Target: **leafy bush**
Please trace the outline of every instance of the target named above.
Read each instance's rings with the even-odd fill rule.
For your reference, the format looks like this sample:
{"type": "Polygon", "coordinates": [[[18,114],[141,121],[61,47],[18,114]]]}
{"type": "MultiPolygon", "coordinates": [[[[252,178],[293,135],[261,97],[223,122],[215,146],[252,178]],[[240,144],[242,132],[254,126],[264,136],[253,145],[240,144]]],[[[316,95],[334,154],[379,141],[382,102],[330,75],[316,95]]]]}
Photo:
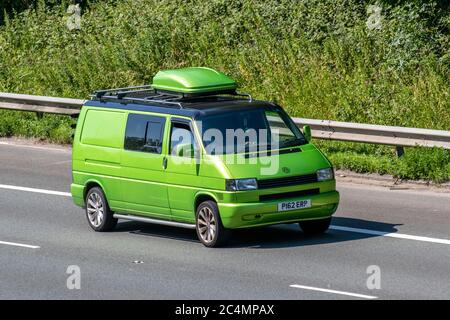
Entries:
{"type": "MultiPolygon", "coordinates": [[[[66,27],[68,1],[38,1],[38,5],[17,14],[0,27],[0,91],[85,98],[95,89],[149,83],[159,69],[189,66],[210,66],[231,75],[240,83],[242,91],[249,91],[257,98],[273,100],[284,106],[293,116],[379,124],[431,128],[448,130],[450,126],[450,94],[449,90],[450,50],[450,4],[446,1],[431,0],[427,1],[287,0],[214,0],[208,1],[154,0],[84,1],[81,29],[71,31],[66,27]],[[381,7],[380,23],[373,27],[368,24],[375,11],[370,5],[381,7]]],[[[324,143],[328,152],[340,163],[353,163],[354,170],[374,170],[378,172],[393,172],[383,157],[393,158],[392,148],[341,143],[324,143]]],[[[413,177],[411,170],[421,170],[423,176],[440,178],[446,167],[434,158],[434,151],[423,150],[419,153],[427,155],[435,168],[413,167],[418,152],[411,152],[398,174],[413,177]]],[[[22,124],[28,129],[20,129],[18,122],[8,122],[4,113],[0,113],[0,135],[22,134],[48,138],[50,133],[27,127],[28,115],[13,116],[27,120],[22,124]]],[[[65,131],[58,120],[45,129],[65,131]]]]}
{"type": "Polygon", "coordinates": [[[411,179],[423,179],[441,182],[450,180],[450,152],[440,149],[435,149],[431,150],[423,148],[416,148],[408,150],[398,163],[398,165],[393,169],[394,175],[411,179]]]}
{"type": "Polygon", "coordinates": [[[20,113],[13,111],[0,111],[0,136],[10,136],[35,137],[55,143],[66,144],[71,143],[73,131],[71,127],[73,120],[68,117],[63,116],[45,115],[41,118],[38,118],[35,113],[28,112],[24,113],[20,113]]]}
{"type": "Polygon", "coordinates": [[[94,1],[84,0],[3,0],[0,3],[0,24],[3,24],[6,19],[14,17],[14,15],[28,9],[38,9],[46,7],[52,7],[58,5],[62,8],[66,8],[70,4],[79,4],[82,8],[86,8],[94,1]]]}

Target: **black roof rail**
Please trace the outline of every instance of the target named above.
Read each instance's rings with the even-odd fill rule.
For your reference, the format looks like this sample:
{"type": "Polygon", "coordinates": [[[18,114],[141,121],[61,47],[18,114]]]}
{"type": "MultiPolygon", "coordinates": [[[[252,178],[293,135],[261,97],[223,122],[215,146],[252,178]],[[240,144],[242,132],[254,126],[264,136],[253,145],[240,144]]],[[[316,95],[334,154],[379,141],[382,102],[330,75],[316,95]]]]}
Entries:
{"type": "Polygon", "coordinates": [[[168,91],[155,89],[150,85],[145,85],[143,86],[137,86],[121,88],[98,90],[94,92],[91,98],[95,100],[104,100],[102,99],[127,101],[139,103],[156,103],[165,105],[169,107],[177,107],[181,109],[183,108],[183,103],[187,103],[191,99],[215,96],[226,95],[243,97],[247,97],[249,102],[253,102],[252,95],[245,93],[241,93],[234,90],[218,91],[202,93],[196,93],[194,94],[168,91]]]}
{"type": "Polygon", "coordinates": [[[176,106],[179,108],[183,108],[181,102],[169,101],[172,99],[177,99],[181,97],[179,95],[169,94],[168,93],[162,94],[158,92],[150,85],[143,86],[137,86],[121,88],[98,90],[92,95],[92,99],[96,99],[103,100],[101,99],[118,100],[125,100],[133,102],[144,103],[157,103],[164,104],[172,106],[176,106]]]}
{"type": "Polygon", "coordinates": [[[130,87],[118,88],[108,89],[96,90],[92,96],[97,98],[101,98],[103,96],[107,93],[111,93],[112,94],[120,92],[133,91],[152,90],[154,90],[152,86],[150,85],[144,85],[142,86],[134,86],[130,87]]]}
{"type": "Polygon", "coordinates": [[[142,104],[151,103],[156,103],[163,104],[167,106],[173,107],[175,106],[181,109],[183,106],[182,102],[168,101],[170,100],[160,99],[156,99],[158,98],[152,99],[151,97],[147,98],[127,97],[118,98],[117,96],[108,96],[104,95],[101,99],[105,99],[127,101],[137,103],[144,103],[142,104]]]}
{"type": "Polygon", "coordinates": [[[236,90],[235,95],[238,96],[243,96],[248,98],[249,102],[253,102],[253,98],[252,98],[251,94],[242,92],[237,92],[236,90]]]}

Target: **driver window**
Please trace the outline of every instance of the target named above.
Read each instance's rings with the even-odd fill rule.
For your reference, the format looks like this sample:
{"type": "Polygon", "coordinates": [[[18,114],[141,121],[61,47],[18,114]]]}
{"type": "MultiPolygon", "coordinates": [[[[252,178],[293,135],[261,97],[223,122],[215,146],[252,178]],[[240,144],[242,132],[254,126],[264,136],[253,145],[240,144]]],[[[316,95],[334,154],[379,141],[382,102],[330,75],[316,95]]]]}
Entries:
{"type": "Polygon", "coordinates": [[[183,150],[185,151],[181,156],[186,157],[193,157],[193,154],[190,154],[194,149],[195,142],[193,134],[190,127],[188,123],[183,123],[173,122],[171,130],[170,147],[170,154],[174,156],[179,156],[180,148],[184,148],[183,150]]]}

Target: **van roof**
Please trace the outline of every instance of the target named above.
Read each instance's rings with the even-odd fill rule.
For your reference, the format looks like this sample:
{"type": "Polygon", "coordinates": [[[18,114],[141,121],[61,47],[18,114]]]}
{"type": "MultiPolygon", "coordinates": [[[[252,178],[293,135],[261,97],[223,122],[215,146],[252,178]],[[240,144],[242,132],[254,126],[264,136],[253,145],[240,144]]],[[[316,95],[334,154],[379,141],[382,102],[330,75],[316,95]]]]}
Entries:
{"type": "Polygon", "coordinates": [[[183,108],[168,107],[158,103],[147,103],[128,101],[110,101],[101,99],[103,100],[88,100],[84,106],[100,107],[108,109],[117,109],[150,112],[174,115],[186,116],[194,119],[208,114],[212,114],[222,112],[229,110],[248,108],[275,106],[274,104],[269,102],[256,100],[249,102],[248,100],[236,99],[221,99],[198,102],[183,103],[183,108]]]}
{"type": "Polygon", "coordinates": [[[100,107],[112,109],[120,109],[177,115],[190,117],[194,119],[207,114],[223,112],[229,109],[236,109],[273,106],[276,106],[271,102],[255,100],[248,94],[239,93],[234,90],[193,94],[178,93],[158,90],[151,86],[143,86],[139,87],[135,87],[101,90],[95,92],[91,99],[84,104],[87,106],[100,107]]]}

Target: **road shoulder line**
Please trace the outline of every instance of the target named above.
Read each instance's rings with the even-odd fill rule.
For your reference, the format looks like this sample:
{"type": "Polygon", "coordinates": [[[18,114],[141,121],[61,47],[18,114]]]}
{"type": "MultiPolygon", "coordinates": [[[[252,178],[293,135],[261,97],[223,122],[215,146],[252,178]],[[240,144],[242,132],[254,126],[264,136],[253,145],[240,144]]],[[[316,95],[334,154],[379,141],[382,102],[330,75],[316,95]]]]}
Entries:
{"type": "Polygon", "coordinates": [[[425,242],[437,243],[450,245],[450,240],[446,239],[420,236],[411,235],[392,232],[386,232],[367,229],[354,228],[350,227],[331,225],[330,228],[332,230],[336,230],[340,231],[357,233],[373,235],[387,237],[403,239],[418,241],[425,242]]]}
{"type": "Polygon", "coordinates": [[[334,290],[322,288],[306,286],[295,284],[294,284],[289,286],[292,288],[295,288],[307,290],[322,292],[348,296],[360,298],[365,299],[376,299],[379,297],[367,295],[349,292],[343,291],[334,290]]]}
{"type": "Polygon", "coordinates": [[[60,196],[71,197],[71,193],[65,192],[57,191],[42,189],[25,187],[21,187],[17,186],[0,184],[0,188],[3,189],[13,190],[20,191],[28,192],[37,193],[60,196]]]}
{"type": "Polygon", "coordinates": [[[10,242],[0,241],[0,245],[6,245],[20,247],[28,248],[33,249],[38,249],[41,247],[39,246],[31,245],[19,243],[10,242]]]}

